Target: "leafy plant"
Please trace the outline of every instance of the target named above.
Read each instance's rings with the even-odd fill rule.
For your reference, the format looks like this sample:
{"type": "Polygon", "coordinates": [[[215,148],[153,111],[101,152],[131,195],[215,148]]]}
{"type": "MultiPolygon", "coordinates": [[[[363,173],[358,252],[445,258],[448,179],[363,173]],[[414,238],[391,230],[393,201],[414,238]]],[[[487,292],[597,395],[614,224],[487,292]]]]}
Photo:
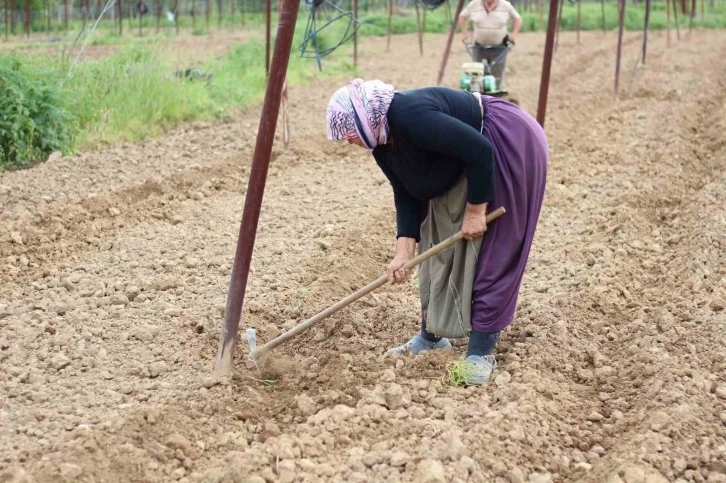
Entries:
{"type": "Polygon", "coordinates": [[[70,152],[77,123],[76,118],[68,110],[52,72],[25,70],[19,58],[0,58],[0,169],[22,168],[44,160],[55,150],[66,154],[70,152]]]}

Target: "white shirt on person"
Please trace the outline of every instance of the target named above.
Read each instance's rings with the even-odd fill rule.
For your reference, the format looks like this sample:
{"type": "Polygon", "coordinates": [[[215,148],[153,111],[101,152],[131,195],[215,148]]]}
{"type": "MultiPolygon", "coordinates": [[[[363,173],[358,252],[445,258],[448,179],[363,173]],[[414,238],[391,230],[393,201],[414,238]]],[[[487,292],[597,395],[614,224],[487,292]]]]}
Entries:
{"type": "Polygon", "coordinates": [[[502,43],[507,33],[507,25],[508,19],[512,21],[522,18],[508,0],[497,0],[496,4],[493,10],[487,11],[483,0],[471,0],[462,11],[460,16],[472,21],[474,25],[474,38],[477,43],[481,45],[498,45],[502,43]]]}

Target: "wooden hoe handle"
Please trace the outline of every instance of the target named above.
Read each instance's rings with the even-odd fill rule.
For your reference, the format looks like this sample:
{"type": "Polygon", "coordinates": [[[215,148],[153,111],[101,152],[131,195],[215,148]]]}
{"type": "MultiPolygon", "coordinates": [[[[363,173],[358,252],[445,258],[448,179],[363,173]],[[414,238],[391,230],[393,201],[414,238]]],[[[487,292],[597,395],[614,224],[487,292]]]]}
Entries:
{"type": "MultiPolygon", "coordinates": [[[[380,287],[387,282],[387,274],[386,274],[346,297],[335,304],[322,311],[272,340],[256,349],[250,354],[253,359],[256,359],[264,353],[278,346],[284,342],[298,335],[307,330],[329,316],[380,287]]],[[[417,256],[405,264],[404,268],[408,270],[416,266],[422,262],[446,249],[450,248],[463,238],[463,233],[459,230],[457,233],[446,239],[435,246],[417,256]]],[[[505,213],[505,209],[502,206],[487,215],[487,225],[505,213]]]]}

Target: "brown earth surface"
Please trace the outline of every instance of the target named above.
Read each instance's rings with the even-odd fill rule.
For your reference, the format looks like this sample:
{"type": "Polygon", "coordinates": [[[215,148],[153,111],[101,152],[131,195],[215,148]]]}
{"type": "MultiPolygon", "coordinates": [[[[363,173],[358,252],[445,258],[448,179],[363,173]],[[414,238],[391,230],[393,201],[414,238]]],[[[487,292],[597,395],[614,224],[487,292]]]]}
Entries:
{"type": "MultiPolygon", "coordinates": [[[[187,124],[158,139],[50,161],[26,171],[0,174],[0,482],[320,482],[324,481],[509,482],[726,482],[726,174],[723,167],[726,154],[726,32],[696,32],[666,50],[664,35],[651,34],[647,60],[627,95],[630,73],[639,51],[640,35],[626,34],[621,100],[613,97],[615,34],[587,33],[578,46],[574,34],[564,33],[555,57],[546,130],[552,150],[547,193],[515,320],[498,345],[499,365],[488,387],[461,389],[442,385],[443,369],[465,351],[465,341],[457,341],[455,353],[389,358],[384,352],[418,330],[415,279],[405,286],[384,287],[276,350],[264,373],[248,363],[244,329],[253,326],[266,341],[381,275],[393,253],[395,228],[391,189],[370,156],[357,147],[325,141],[325,101],[338,85],[324,82],[290,90],[292,146],[286,153],[277,139],[265,195],[232,380],[220,383],[211,379],[259,113],[256,109],[229,124],[187,124]]],[[[423,59],[414,36],[395,37],[393,53],[385,53],[385,39],[368,39],[361,45],[361,69],[366,77],[379,77],[404,89],[434,82],[444,37],[428,35],[423,59]]],[[[524,35],[509,60],[509,85],[524,109],[535,113],[544,35],[524,35]]],[[[464,50],[456,44],[446,81],[455,88],[464,50]]]]}

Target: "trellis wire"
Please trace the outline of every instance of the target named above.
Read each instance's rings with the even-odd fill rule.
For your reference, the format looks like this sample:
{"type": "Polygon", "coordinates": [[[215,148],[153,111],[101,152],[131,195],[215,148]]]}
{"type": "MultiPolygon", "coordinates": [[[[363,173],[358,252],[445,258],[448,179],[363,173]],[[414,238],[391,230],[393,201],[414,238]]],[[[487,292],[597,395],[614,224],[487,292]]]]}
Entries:
{"type": "Polygon", "coordinates": [[[328,0],[304,0],[309,7],[310,11],[303,40],[299,48],[301,58],[315,58],[318,64],[318,68],[322,71],[322,64],[321,59],[331,53],[354,36],[361,24],[352,12],[343,10],[328,0]],[[348,18],[349,20],[345,31],[339,41],[330,47],[319,49],[318,36],[320,32],[342,18],[348,18]],[[316,17],[317,9],[328,5],[337,15],[330,19],[319,28],[317,26],[317,21],[316,17]],[[309,50],[309,46],[312,46],[312,50],[309,50]]]}
{"type": "MultiPolygon", "coordinates": [[[[71,76],[73,68],[78,62],[88,42],[92,36],[96,29],[104,13],[105,13],[115,4],[116,0],[108,0],[108,1],[102,12],[99,14],[93,26],[93,27],[87,35],[81,48],[72,64],[69,67],[67,74],[61,83],[61,87],[71,76]]],[[[77,40],[85,29],[82,29],[76,39],[77,40]]],[[[88,9],[88,16],[92,15],[90,9],[88,9]]],[[[84,26],[85,28],[85,21],[84,26]]]]}

